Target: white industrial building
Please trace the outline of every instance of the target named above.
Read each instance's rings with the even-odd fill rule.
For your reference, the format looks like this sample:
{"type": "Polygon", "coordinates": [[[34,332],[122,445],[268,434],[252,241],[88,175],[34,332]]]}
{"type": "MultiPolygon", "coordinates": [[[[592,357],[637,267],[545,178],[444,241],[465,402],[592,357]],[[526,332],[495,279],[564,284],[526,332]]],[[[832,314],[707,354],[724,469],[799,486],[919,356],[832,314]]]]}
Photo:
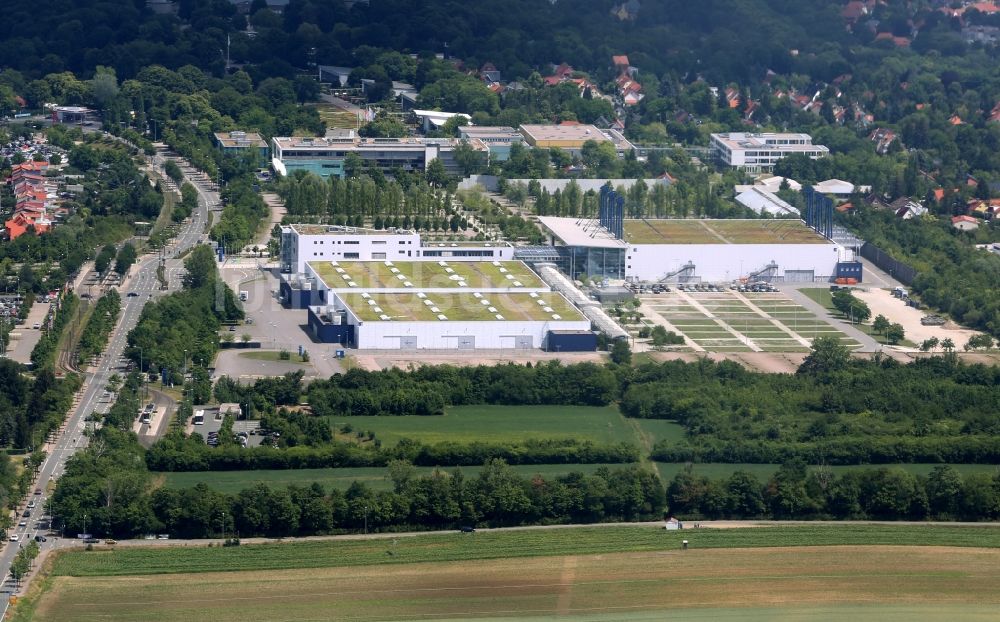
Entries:
{"type": "Polygon", "coordinates": [[[636,281],[689,282],[727,282],[740,279],[765,279],[777,281],[809,281],[824,280],[835,275],[838,262],[850,258],[844,248],[820,235],[797,219],[725,220],[690,219],[624,220],[624,239],[618,239],[594,220],[541,216],[540,221],[552,233],[553,240],[565,248],[565,269],[574,279],[583,276],[636,281]]]}
{"type": "Polygon", "coordinates": [[[360,349],[524,349],[543,348],[562,351],[593,350],[596,344],[590,320],[560,293],[551,291],[542,279],[524,263],[513,261],[476,262],[472,261],[334,261],[308,261],[307,274],[319,285],[308,315],[309,331],[321,342],[339,343],[360,349]]]}
{"type": "Polygon", "coordinates": [[[750,174],[767,173],[772,172],[777,161],[792,154],[803,154],[813,159],[823,157],[829,154],[829,149],[821,145],[813,145],[811,136],[803,133],[755,133],[731,132],[731,133],[712,133],[710,146],[712,155],[716,160],[727,166],[740,168],[750,174]]]}

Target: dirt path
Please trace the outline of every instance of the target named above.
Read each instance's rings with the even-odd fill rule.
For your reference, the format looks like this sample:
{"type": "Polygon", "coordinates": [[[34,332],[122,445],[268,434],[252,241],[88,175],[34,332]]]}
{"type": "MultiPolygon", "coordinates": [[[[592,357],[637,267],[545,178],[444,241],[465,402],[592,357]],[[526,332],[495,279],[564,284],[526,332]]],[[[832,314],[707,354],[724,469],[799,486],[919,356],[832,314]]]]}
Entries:
{"type": "Polygon", "coordinates": [[[271,237],[271,232],[276,224],[280,224],[286,213],[286,207],[280,196],[274,193],[262,193],[262,197],[269,209],[270,214],[268,223],[257,236],[254,242],[251,246],[262,246],[266,247],[271,237]]]}
{"type": "Polygon", "coordinates": [[[978,335],[978,331],[960,327],[952,321],[942,326],[925,326],[919,321],[928,313],[908,306],[901,300],[894,298],[888,290],[880,289],[872,289],[868,291],[855,291],[854,295],[869,305],[873,318],[880,314],[888,318],[890,322],[902,324],[907,339],[918,344],[927,339],[935,337],[942,341],[948,338],[952,339],[957,349],[961,349],[971,336],[978,335]]]}

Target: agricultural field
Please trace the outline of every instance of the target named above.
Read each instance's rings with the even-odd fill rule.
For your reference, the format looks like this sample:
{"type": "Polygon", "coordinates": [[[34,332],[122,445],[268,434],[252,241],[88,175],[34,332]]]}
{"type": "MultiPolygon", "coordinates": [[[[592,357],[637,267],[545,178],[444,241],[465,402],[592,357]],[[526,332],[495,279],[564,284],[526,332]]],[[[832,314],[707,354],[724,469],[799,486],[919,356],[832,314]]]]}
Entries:
{"type": "Polygon", "coordinates": [[[674,533],[650,526],[476,532],[242,546],[235,548],[181,547],[135,547],[62,553],[54,562],[43,592],[17,605],[14,619],[39,621],[78,619],[184,621],[195,619],[230,621],[329,619],[331,610],[343,620],[482,619],[516,616],[520,619],[645,620],[772,619],[839,619],[848,614],[892,620],[990,618],[1000,605],[1000,529],[994,527],[816,526],[732,529],[688,529],[674,533]],[[690,549],[681,551],[681,539],[689,540],[690,549]]]}
{"type": "Polygon", "coordinates": [[[644,297],[646,306],[689,338],[700,348],[709,352],[767,352],[808,353],[811,340],[819,336],[838,336],[845,345],[856,349],[862,345],[843,334],[837,327],[819,318],[811,312],[780,293],[751,293],[741,294],[732,291],[714,292],[674,292],[644,297]]]}
{"type": "Polygon", "coordinates": [[[386,446],[395,445],[401,438],[409,438],[428,444],[450,441],[459,443],[484,442],[508,443],[544,439],[567,439],[588,440],[601,444],[636,441],[634,432],[615,406],[599,407],[564,406],[499,406],[478,405],[451,407],[442,416],[393,416],[379,417],[357,416],[331,416],[327,419],[336,430],[348,423],[354,431],[371,431],[386,446]]]}
{"type": "MultiPolygon", "coordinates": [[[[259,482],[278,488],[290,485],[307,486],[317,482],[327,490],[337,489],[345,490],[356,481],[376,490],[387,490],[392,488],[392,483],[387,477],[387,469],[380,467],[364,467],[360,468],[340,468],[236,471],[165,472],[156,474],[158,483],[169,488],[188,488],[202,483],[219,492],[234,494],[259,482]]],[[[526,477],[541,475],[546,478],[553,478],[573,472],[592,473],[599,468],[606,466],[613,469],[628,466],[621,464],[557,464],[553,465],[512,465],[512,469],[520,475],[526,477]]],[[[464,466],[459,468],[465,477],[476,477],[482,466],[464,466]]],[[[435,470],[431,467],[413,467],[418,475],[428,475],[435,470]]],[[[448,467],[440,469],[449,474],[459,467],[448,467]]]]}

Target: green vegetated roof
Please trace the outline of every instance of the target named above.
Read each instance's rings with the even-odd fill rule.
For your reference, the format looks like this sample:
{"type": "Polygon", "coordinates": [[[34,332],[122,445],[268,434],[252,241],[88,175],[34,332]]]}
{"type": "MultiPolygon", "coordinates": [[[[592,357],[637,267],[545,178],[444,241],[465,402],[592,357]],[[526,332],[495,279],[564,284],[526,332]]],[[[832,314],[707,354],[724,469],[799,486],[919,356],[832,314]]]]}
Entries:
{"type": "Polygon", "coordinates": [[[624,236],[627,242],[634,244],[823,244],[829,241],[799,220],[781,219],[758,220],[696,219],[665,219],[641,220],[631,219],[624,222],[624,236]]]}
{"type": "Polygon", "coordinates": [[[581,313],[559,293],[509,293],[499,294],[463,292],[442,294],[438,293],[388,294],[349,293],[337,296],[363,321],[576,321],[585,319],[581,313]]]}
{"type": "Polygon", "coordinates": [[[543,282],[527,265],[519,261],[471,261],[427,260],[423,261],[313,261],[308,263],[328,287],[335,289],[346,288],[375,289],[411,287],[415,290],[433,288],[480,289],[517,288],[543,288],[543,282]]]}

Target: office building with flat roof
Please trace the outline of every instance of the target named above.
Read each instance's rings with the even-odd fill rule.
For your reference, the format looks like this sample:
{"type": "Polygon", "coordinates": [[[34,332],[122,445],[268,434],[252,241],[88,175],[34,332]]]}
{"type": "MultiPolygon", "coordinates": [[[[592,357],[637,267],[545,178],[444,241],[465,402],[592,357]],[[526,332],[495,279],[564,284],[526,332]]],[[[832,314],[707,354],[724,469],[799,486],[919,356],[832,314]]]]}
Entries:
{"type": "Polygon", "coordinates": [[[593,125],[579,124],[539,125],[528,124],[520,126],[520,131],[529,145],[538,148],[559,148],[578,155],[586,141],[604,142],[612,142],[620,158],[635,147],[619,132],[612,129],[600,129],[593,125]]]}
{"type": "Polygon", "coordinates": [[[475,126],[467,125],[458,128],[460,138],[468,140],[478,139],[489,148],[491,161],[505,161],[509,159],[511,147],[515,144],[524,144],[524,138],[518,131],[511,127],[475,126]]]}
{"type": "Polygon", "coordinates": [[[794,154],[803,154],[815,159],[829,155],[829,149],[821,145],[813,145],[811,135],[800,133],[754,133],[733,132],[711,134],[711,153],[716,160],[727,166],[741,168],[750,174],[767,173],[773,172],[775,163],[782,158],[794,154]]]}
{"type": "MultiPolygon", "coordinates": [[[[323,137],[276,137],[272,139],[272,165],[278,174],[287,175],[297,170],[305,170],[323,177],[335,175],[341,178],[345,176],[344,164],[349,154],[356,154],[368,167],[375,166],[390,176],[396,168],[406,171],[423,171],[432,160],[439,159],[449,174],[458,175],[462,170],[453,157],[455,150],[464,141],[451,138],[364,138],[355,136],[323,137]]],[[[464,142],[488,157],[489,149],[480,141],[473,139],[464,142]]]]}
{"type": "Polygon", "coordinates": [[[220,132],[214,133],[214,139],[217,146],[224,154],[231,155],[240,155],[248,153],[253,153],[257,155],[261,158],[261,162],[267,162],[269,151],[267,143],[258,133],[239,131],[233,131],[231,132],[220,132]]]}

